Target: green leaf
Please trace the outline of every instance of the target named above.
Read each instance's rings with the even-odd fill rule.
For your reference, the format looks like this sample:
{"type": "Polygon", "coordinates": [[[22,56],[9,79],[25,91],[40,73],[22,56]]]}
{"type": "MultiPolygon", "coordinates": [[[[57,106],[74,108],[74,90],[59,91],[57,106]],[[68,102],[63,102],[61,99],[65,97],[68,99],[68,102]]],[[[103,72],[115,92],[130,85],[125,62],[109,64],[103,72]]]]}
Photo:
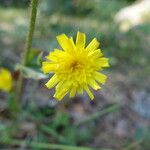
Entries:
{"type": "Polygon", "coordinates": [[[20,70],[24,77],[26,78],[35,79],[36,80],[43,79],[47,78],[47,76],[41,72],[32,68],[26,67],[22,65],[18,64],[15,66],[16,71],[17,70],[20,70]]]}
{"type": "Polygon", "coordinates": [[[31,48],[30,51],[27,62],[27,66],[34,67],[35,68],[39,68],[37,67],[41,66],[41,62],[43,54],[43,51],[38,49],[31,48]]]}

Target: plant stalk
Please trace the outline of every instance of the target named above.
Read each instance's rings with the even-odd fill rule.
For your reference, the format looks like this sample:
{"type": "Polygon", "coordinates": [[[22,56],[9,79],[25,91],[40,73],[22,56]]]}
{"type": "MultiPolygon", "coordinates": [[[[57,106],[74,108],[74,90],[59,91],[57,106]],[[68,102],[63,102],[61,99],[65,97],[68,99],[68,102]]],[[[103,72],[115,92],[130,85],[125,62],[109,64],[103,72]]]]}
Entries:
{"type": "MultiPolygon", "coordinates": [[[[25,49],[22,54],[21,60],[21,64],[25,66],[27,65],[28,57],[31,49],[33,37],[34,30],[35,28],[35,24],[37,12],[38,0],[31,0],[31,9],[30,20],[27,36],[26,38],[25,49]]],[[[16,87],[16,95],[15,99],[16,107],[16,112],[20,112],[18,111],[21,110],[21,102],[20,102],[22,94],[23,86],[24,79],[23,77],[23,73],[22,75],[21,70],[19,76],[18,81],[16,87]]]]}

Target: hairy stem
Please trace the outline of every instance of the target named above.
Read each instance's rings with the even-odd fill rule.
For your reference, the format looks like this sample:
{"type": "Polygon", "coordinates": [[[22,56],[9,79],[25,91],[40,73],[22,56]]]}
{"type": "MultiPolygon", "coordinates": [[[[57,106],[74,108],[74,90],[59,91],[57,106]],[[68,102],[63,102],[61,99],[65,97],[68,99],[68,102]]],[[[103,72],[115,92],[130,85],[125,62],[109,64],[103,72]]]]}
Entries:
{"type": "Polygon", "coordinates": [[[26,40],[25,50],[22,56],[22,65],[26,65],[27,64],[28,56],[29,55],[32,44],[33,35],[35,27],[35,25],[37,10],[38,0],[31,0],[31,14],[30,19],[29,28],[26,40]]]}
{"type": "MultiPolygon", "coordinates": [[[[27,62],[29,54],[31,49],[33,36],[34,31],[35,27],[35,25],[37,10],[38,0],[31,0],[31,9],[30,20],[28,32],[26,40],[25,49],[22,54],[21,60],[21,64],[25,66],[27,65],[27,62]]],[[[23,85],[24,79],[22,74],[20,71],[20,73],[16,89],[16,96],[15,100],[16,106],[16,112],[17,112],[21,109],[21,105],[20,100],[22,95],[23,85]]]]}

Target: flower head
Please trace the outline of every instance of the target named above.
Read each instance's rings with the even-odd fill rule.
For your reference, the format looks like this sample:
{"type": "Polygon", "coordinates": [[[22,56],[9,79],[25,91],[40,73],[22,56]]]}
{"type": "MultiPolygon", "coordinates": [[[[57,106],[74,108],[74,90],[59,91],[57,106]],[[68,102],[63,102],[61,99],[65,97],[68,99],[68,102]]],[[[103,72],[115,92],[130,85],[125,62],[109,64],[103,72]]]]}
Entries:
{"type": "Polygon", "coordinates": [[[103,55],[100,49],[98,48],[100,44],[95,37],[86,47],[86,36],[84,33],[78,32],[76,38],[76,42],[74,42],[72,37],[68,37],[64,34],[59,35],[56,37],[58,42],[62,48],[62,50],[56,49],[54,49],[54,51],[49,53],[46,57],[47,61],[43,62],[42,65],[42,69],[44,73],[52,73],[54,74],[51,78],[46,84],[47,88],[51,89],[55,86],[56,86],[55,90],[55,94],[54,97],[59,100],[61,100],[68,92],[70,96],[70,97],[74,97],[77,93],[81,94],[84,90],[92,100],[94,97],[89,87],[94,88],[92,89],[97,90],[101,88],[100,85],[105,83],[106,77],[105,75],[99,72],[100,71],[101,71],[103,67],[107,67],[109,66],[107,58],[103,57],[103,55]]]}
{"type": "Polygon", "coordinates": [[[9,92],[12,88],[12,77],[10,71],[4,68],[0,68],[0,90],[7,92],[9,92]]]}

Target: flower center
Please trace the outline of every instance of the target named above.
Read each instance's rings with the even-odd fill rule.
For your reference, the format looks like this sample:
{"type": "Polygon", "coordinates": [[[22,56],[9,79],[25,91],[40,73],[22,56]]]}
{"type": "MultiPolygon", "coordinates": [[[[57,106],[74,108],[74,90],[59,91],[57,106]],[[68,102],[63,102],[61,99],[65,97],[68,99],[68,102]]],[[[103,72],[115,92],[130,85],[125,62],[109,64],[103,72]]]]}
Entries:
{"type": "Polygon", "coordinates": [[[72,65],[70,66],[72,71],[73,71],[77,70],[81,68],[81,63],[77,61],[74,61],[70,64],[72,65]]]}

